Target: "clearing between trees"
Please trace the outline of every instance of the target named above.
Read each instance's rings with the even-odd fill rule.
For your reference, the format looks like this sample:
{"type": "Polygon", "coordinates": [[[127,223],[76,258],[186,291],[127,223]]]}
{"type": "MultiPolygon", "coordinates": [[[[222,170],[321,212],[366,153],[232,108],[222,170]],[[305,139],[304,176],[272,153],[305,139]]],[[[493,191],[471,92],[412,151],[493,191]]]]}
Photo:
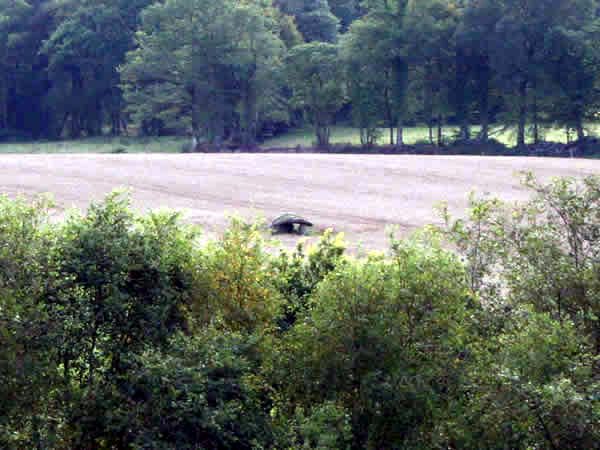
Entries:
{"type": "MultiPolygon", "coordinates": [[[[387,245],[386,227],[397,225],[399,235],[405,235],[419,227],[439,220],[433,207],[440,202],[447,202],[451,211],[463,215],[470,191],[490,194],[509,201],[525,200],[529,194],[520,184],[519,171],[532,171],[542,182],[556,176],[581,177],[592,174],[600,174],[600,161],[533,158],[416,156],[310,155],[201,154],[185,155],[150,154],[128,155],[4,155],[0,160],[0,192],[12,197],[21,194],[29,197],[41,193],[51,193],[57,202],[57,216],[70,207],[85,208],[92,201],[98,200],[117,187],[131,188],[134,207],[142,211],[164,207],[185,211],[187,221],[201,225],[210,236],[226,227],[231,213],[247,218],[262,217],[268,221],[285,212],[295,212],[313,222],[317,230],[329,228],[345,233],[352,247],[360,246],[365,249],[384,249],[387,245]]],[[[292,246],[298,237],[279,237],[292,246]]]]}

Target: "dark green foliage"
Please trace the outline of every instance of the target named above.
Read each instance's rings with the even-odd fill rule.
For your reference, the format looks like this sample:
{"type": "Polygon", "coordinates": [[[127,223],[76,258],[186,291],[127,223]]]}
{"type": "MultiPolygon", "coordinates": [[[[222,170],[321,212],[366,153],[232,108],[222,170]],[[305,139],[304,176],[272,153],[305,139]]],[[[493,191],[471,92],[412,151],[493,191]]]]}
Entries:
{"type": "Polygon", "coordinates": [[[0,196],[0,404],[0,447],[11,448],[32,447],[38,443],[52,446],[52,425],[42,420],[57,405],[47,400],[57,380],[57,367],[56,354],[50,334],[53,330],[51,307],[44,299],[50,263],[46,254],[48,248],[52,246],[54,240],[46,227],[46,212],[49,204],[45,199],[29,205],[24,200],[12,201],[0,196]]]}
{"type": "MultiPolygon", "coordinates": [[[[177,214],[154,214],[143,219],[136,218],[128,211],[128,202],[115,193],[102,204],[93,206],[85,217],[72,216],[63,227],[46,228],[44,209],[38,211],[23,204],[3,200],[6,224],[2,238],[3,247],[28,243],[26,247],[10,249],[11,258],[1,272],[7,279],[3,286],[2,321],[5,325],[9,366],[3,379],[14,381],[9,398],[26,388],[14,411],[7,411],[8,423],[18,420],[12,439],[17,447],[51,446],[53,440],[64,438],[63,432],[78,433],[78,425],[70,422],[94,419],[75,412],[111,380],[125,373],[124,359],[148,345],[160,347],[172,333],[185,328],[184,308],[188,298],[191,273],[186,259],[192,254],[193,234],[177,223],[177,214]],[[26,415],[20,410],[29,402],[26,415]],[[44,392],[35,391],[43,385],[44,392]],[[48,414],[55,418],[47,421],[48,414]]],[[[0,439],[7,439],[12,433],[3,433],[0,439]]]]}
{"type": "Polygon", "coordinates": [[[240,3],[235,1],[214,2],[205,0],[171,0],[153,5],[143,11],[141,25],[136,36],[137,48],[127,55],[127,61],[121,72],[130,112],[138,123],[157,121],[167,128],[192,134],[199,142],[220,145],[226,138],[244,146],[254,146],[262,119],[276,114],[267,109],[275,109],[279,92],[277,73],[284,46],[280,38],[276,12],[265,3],[257,2],[240,3]]]}
{"type": "Polygon", "coordinates": [[[77,430],[76,445],[85,448],[104,448],[193,449],[200,448],[219,449],[268,447],[272,439],[268,409],[260,402],[264,395],[249,379],[256,370],[256,364],[252,359],[255,352],[252,341],[243,336],[210,329],[206,329],[192,337],[176,334],[162,350],[149,345],[144,352],[131,355],[125,363],[127,371],[96,390],[94,397],[86,399],[75,412],[77,430]]]}
{"type": "Polygon", "coordinates": [[[307,119],[315,128],[316,144],[322,148],[327,148],[329,144],[332,123],[335,115],[343,105],[345,100],[345,91],[344,86],[340,81],[343,75],[343,70],[339,63],[338,46],[322,42],[312,42],[307,44],[299,45],[290,50],[286,58],[286,72],[292,92],[292,102],[296,107],[304,112],[307,119]]]}
{"type": "Polygon", "coordinates": [[[425,250],[417,244],[395,243],[393,258],[389,261],[373,259],[341,266],[321,284],[314,295],[313,306],[307,316],[286,337],[275,368],[275,377],[281,376],[282,394],[290,407],[300,405],[309,410],[325,401],[337,402],[349,414],[354,444],[357,448],[380,448],[384,446],[398,446],[405,442],[419,442],[421,433],[429,433],[432,426],[430,419],[435,410],[443,406],[445,396],[454,391],[462,370],[454,361],[460,353],[465,316],[464,302],[465,294],[461,269],[452,256],[438,249],[425,250]]]}
{"type": "Polygon", "coordinates": [[[595,448],[599,438],[600,404],[597,396],[600,348],[598,319],[600,291],[598,257],[600,241],[599,224],[600,179],[590,176],[580,183],[572,179],[557,180],[549,186],[541,185],[528,175],[524,183],[538,194],[529,204],[512,208],[495,200],[473,200],[470,220],[450,222],[450,234],[466,258],[471,287],[487,307],[482,319],[498,331],[489,336],[474,353],[479,362],[472,367],[472,375],[479,388],[477,395],[471,397],[466,405],[471,433],[460,437],[469,439],[462,445],[471,446],[485,442],[485,447],[496,448],[501,435],[510,440],[510,447],[526,447],[542,442],[545,448],[595,448]]]}
{"type": "Polygon", "coordinates": [[[291,255],[285,252],[281,253],[279,258],[272,260],[275,271],[275,282],[285,301],[285,308],[282,326],[285,330],[293,325],[298,317],[306,313],[310,306],[310,299],[316,288],[325,277],[339,266],[345,263],[344,254],[345,248],[339,237],[334,237],[331,231],[327,231],[316,246],[305,251],[304,245],[300,243],[291,255]]]}
{"type": "Polygon", "coordinates": [[[599,325],[600,180],[593,176],[578,182],[566,178],[543,186],[528,176],[524,183],[536,194],[529,203],[511,207],[493,199],[473,199],[468,219],[454,221],[445,213],[448,225],[444,230],[427,229],[408,241],[391,241],[390,253],[357,259],[344,255],[343,243],[328,232],[314,249],[274,255],[264,250],[259,227],[235,221],[219,240],[200,245],[195,230],[180,223],[176,214],[164,212],[140,217],[130,211],[127,198],[117,192],[82,215],[70,215],[63,224],[48,221],[49,202],[0,199],[0,447],[9,449],[34,448],[164,449],[291,448],[350,449],[357,448],[486,448],[595,449],[600,438],[599,325]],[[444,236],[456,251],[443,249],[444,236]]]}
{"type": "Polygon", "coordinates": [[[276,0],[275,3],[285,13],[294,17],[299,30],[307,42],[317,41],[334,43],[337,38],[339,20],[333,15],[327,0],[276,0]]]}
{"type": "Polygon", "coordinates": [[[339,18],[342,30],[346,31],[352,22],[359,18],[362,12],[361,1],[359,0],[328,0],[329,5],[333,14],[339,18]]]}
{"type": "Polygon", "coordinates": [[[186,299],[191,277],[181,265],[181,258],[191,250],[190,246],[194,236],[177,225],[177,215],[152,215],[143,220],[136,220],[128,209],[128,202],[116,194],[108,197],[104,204],[92,206],[85,218],[75,218],[68,221],[62,232],[61,245],[56,249],[57,271],[61,284],[55,298],[56,306],[75,315],[72,322],[86,324],[71,330],[66,330],[64,336],[73,339],[69,346],[72,350],[82,345],[81,353],[87,354],[88,384],[93,382],[96,370],[121,371],[121,356],[149,344],[160,345],[174,331],[185,326],[180,309],[186,299]]]}
{"type": "Polygon", "coordinates": [[[67,126],[69,136],[76,138],[84,133],[89,136],[101,135],[104,123],[110,123],[112,134],[119,134],[123,125],[122,112],[122,96],[119,86],[120,80],[118,68],[125,60],[125,54],[133,46],[133,35],[137,26],[137,15],[141,9],[150,4],[150,0],[131,2],[109,0],[100,2],[83,1],[73,5],[74,11],[65,12],[65,16],[49,38],[44,44],[41,51],[48,59],[48,75],[53,87],[48,91],[47,102],[51,103],[56,115],[65,119],[57,131],[59,135],[65,133],[67,126]]]}
{"type": "MultiPolygon", "coordinates": [[[[599,102],[599,0],[225,0],[217,2],[204,0],[0,0],[0,140],[73,138],[133,132],[144,135],[193,135],[203,148],[254,147],[265,137],[310,122],[352,121],[360,128],[363,145],[373,147],[383,126],[389,129],[389,145],[403,146],[403,127],[410,122],[428,125],[430,143],[444,147],[443,126],[459,126],[458,141],[473,139],[471,125],[481,125],[477,139],[486,142],[495,128],[515,127],[517,148],[523,151],[528,143],[542,144],[546,127],[559,127],[582,143],[591,132],[585,125],[596,120],[599,102]],[[299,64],[283,56],[303,44],[341,46],[329,67],[318,66],[322,81],[333,78],[337,89],[312,89],[332,107],[323,121],[311,113],[301,117],[296,74],[305,75],[315,67],[307,57],[299,64]]],[[[317,125],[318,145],[327,146],[327,126],[317,125]]]]}

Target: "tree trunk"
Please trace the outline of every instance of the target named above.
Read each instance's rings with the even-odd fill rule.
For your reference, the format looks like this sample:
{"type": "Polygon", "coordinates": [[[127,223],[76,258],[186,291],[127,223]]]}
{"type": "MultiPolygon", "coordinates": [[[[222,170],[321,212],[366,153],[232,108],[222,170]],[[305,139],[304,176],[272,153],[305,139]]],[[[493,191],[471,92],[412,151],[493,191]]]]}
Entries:
{"type": "Polygon", "coordinates": [[[468,140],[471,138],[470,127],[470,122],[466,97],[466,87],[468,76],[468,69],[463,62],[465,59],[463,52],[460,48],[456,51],[455,58],[456,68],[455,75],[454,98],[454,102],[456,114],[459,121],[460,131],[460,140],[468,140]]]}
{"type": "Polygon", "coordinates": [[[99,98],[95,100],[93,111],[88,112],[86,116],[86,136],[102,136],[103,120],[103,109],[102,104],[99,98]]]}
{"type": "Polygon", "coordinates": [[[403,124],[402,119],[398,119],[397,130],[397,134],[396,145],[399,149],[400,148],[404,146],[404,133],[403,135],[404,128],[403,124]]]}
{"type": "Polygon", "coordinates": [[[533,139],[535,144],[538,144],[540,142],[539,125],[538,108],[536,95],[534,90],[533,97],[532,110],[533,132],[533,139]]]}
{"type": "Polygon", "coordinates": [[[211,143],[218,147],[222,145],[224,139],[225,131],[225,127],[223,115],[224,106],[223,104],[223,100],[219,94],[215,93],[213,98],[214,104],[213,102],[214,108],[211,112],[211,117],[209,122],[210,126],[209,139],[211,143]]]}
{"type": "MultiPolygon", "coordinates": [[[[199,100],[198,89],[196,86],[192,86],[190,94],[191,94],[191,124],[192,128],[191,132],[194,139],[198,142],[198,140],[201,135],[201,126],[199,100]]],[[[194,152],[196,149],[193,149],[194,152]]]]}
{"type": "Polygon", "coordinates": [[[525,80],[520,83],[519,88],[519,103],[518,122],[517,145],[520,149],[525,147],[525,134],[527,110],[527,81],[525,80]]]}
{"type": "MultiPolygon", "coordinates": [[[[75,108],[75,110],[71,112],[71,118],[70,137],[76,139],[80,137],[83,129],[83,122],[80,109],[75,108]]],[[[72,77],[71,82],[71,96],[83,96],[84,84],[83,79],[81,74],[79,68],[75,68],[71,73],[72,77]]]]}
{"type": "Polygon", "coordinates": [[[122,104],[120,94],[118,90],[113,91],[112,99],[110,107],[111,129],[111,133],[113,136],[117,136],[121,134],[121,127],[122,121],[121,116],[122,104]]]}
{"type": "Polygon", "coordinates": [[[392,67],[393,85],[393,93],[397,103],[397,130],[396,147],[399,148],[404,145],[403,136],[403,127],[408,81],[408,70],[409,68],[407,62],[401,58],[396,58],[393,63],[392,67]]]}
{"type": "Polygon", "coordinates": [[[330,134],[329,126],[325,124],[325,121],[318,117],[315,125],[315,129],[317,140],[317,146],[321,149],[325,149],[329,148],[329,144],[330,134]]]}
{"type": "Polygon", "coordinates": [[[429,135],[429,141],[432,146],[434,144],[433,129],[434,125],[433,112],[433,95],[431,89],[431,70],[428,65],[426,68],[424,88],[423,97],[423,107],[428,127],[429,135]]]}
{"type": "Polygon", "coordinates": [[[245,90],[243,99],[242,130],[242,145],[246,148],[251,148],[256,144],[257,126],[257,110],[256,106],[257,102],[256,90],[252,79],[245,83],[245,90]]]}
{"type": "Polygon", "coordinates": [[[585,139],[585,134],[583,124],[583,123],[580,113],[577,117],[575,126],[577,135],[577,141],[581,141],[585,139]]]}
{"type": "Polygon", "coordinates": [[[325,126],[321,126],[319,130],[318,140],[318,144],[320,148],[326,149],[329,148],[329,131],[327,127],[325,126]]]}
{"type": "Polygon", "coordinates": [[[6,80],[3,74],[0,83],[0,129],[9,127],[8,126],[8,88],[6,80]]]}
{"type": "Polygon", "coordinates": [[[111,134],[114,136],[119,136],[121,133],[121,122],[120,112],[116,111],[113,111],[111,117],[111,134]]]}
{"type": "Polygon", "coordinates": [[[433,145],[434,143],[434,138],[433,133],[434,135],[433,128],[433,123],[431,119],[429,119],[428,122],[428,136],[430,144],[433,145]]]}
{"type": "Polygon", "coordinates": [[[479,101],[480,103],[480,114],[481,130],[479,135],[479,139],[486,142],[489,138],[489,79],[490,75],[489,72],[489,68],[486,64],[484,69],[481,74],[481,81],[479,101]]]}
{"type": "MultiPolygon", "coordinates": [[[[393,110],[390,97],[390,89],[385,87],[384,92],[385,115],[385,119],[389,129],[389,143],[392,147],[394,144],[394,129],[395,127],[393,114],[393,110]]],[[[386,80],[390,79],[389,71],[386,71],[386,80]]]]}
{"type": "Polygon", "coordinates": [[[79,114],[75,113],[73,113],[72,115],[71,113],[70,132],[70,137],[73,139],[77,139],[81,137],[82,128],[81,127],[81,122],[79,114]]]}
{"type": "Polygon", "coordinates": [[[470,140],[471,138],[470,124],[467,122],[463,122],[461,125],[461,129],[460,136],[461,134],[461,139],[466,140],[470,140]]]}
{"type": "Polygon", "coordinates": [[[479,135],[479,139],[485,142],[489,140],[489,112],[487,102],[487,94],[486,96],[485,105],[482,101],[481,110],[481,130],[479,135]]]}
{"type": "Polygon", "coordinates": [[[209,127],[208,134],[209,142],[219,148],[223,143],[225,132],[224,114],[225,108],[225,101],[222,82],[217,68],[213,67],[211,75],[211,87],[208,96],[208,109],[210,117],[208,121],[209,127]]]}
{"type": "Polygon", "coordinates": [[[443,119],[442,114],[438,115],[437,124],[437,146],[442,148],[443,144],[443,119]]]}

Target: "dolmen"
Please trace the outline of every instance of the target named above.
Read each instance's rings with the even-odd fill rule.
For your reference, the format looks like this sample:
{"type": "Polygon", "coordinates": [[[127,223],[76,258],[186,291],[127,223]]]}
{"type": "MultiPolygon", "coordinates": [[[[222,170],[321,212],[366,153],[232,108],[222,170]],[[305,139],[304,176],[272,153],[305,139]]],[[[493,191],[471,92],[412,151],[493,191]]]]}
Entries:
{"type": "Polygon", "coordinates": [[[273,220],[270,227],[273,233],[280,234],[293,234],[306,235],[311,227],[313,227],[313,223],[293,213],[286,213],[273,220]]]}

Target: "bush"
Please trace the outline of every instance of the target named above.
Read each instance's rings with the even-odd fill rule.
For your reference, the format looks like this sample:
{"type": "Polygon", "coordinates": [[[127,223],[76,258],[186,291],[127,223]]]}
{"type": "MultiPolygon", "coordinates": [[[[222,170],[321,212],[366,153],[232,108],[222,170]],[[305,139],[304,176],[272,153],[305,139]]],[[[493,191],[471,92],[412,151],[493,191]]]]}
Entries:
{"type": "Polygon", "coordinates": [[[101,448],[194,449],[198,448],[225,449],[237,448],[242,449],[267,448],[273,440],[267,406],[260,399],[266,397],[249,380],[256,371],[255,364],[249,356],[253,354],[253,343],[241,335],[207,328],[193,337],[178,334],[172,337],[164,350],[149,346],[144,352],[130,355],[126,360],[127,371],[109,384],[100,386],[93,397],[84,399],[78,405],[69,432],[74,436],[70,444],[77,448],[101,448]]]}
{"type": "Polygon", "coordinates": [[[475,388],[468,390],[469,402],[463,407],[469,422],[458,427],[462,435],[457,446],[496,448],[501,440],[514,449],[538,446],[545,448],[593,448],[598,440],[600,405],[597,394],[600,369],[599,311],[600,285],[598,281],[600,248],[600,178],[589,177],[580,182],[570,179],[556,180],[548,186],[539,184],[530,174],[523,181],[536,195],[529,203],[514,207],[489,199],[472,199],[470,221],[448,221],[448,234],[466,259],[472,293],[480,298],[484,307],[479,316],[481,323],[493,324],[482,337],[486,338],[478,347],[470,378],[475,388]]]}
{"type": "Polygon", "coordinates": [[[307,313],[310,307],[311,297],[317,287],[329,274],[346,261],[344,258],[345,246],[342,235],[334,236],[331,230],[327,230],[316,246],[305,251],[304,244],[300,243],[291,255],[283,251],[279,254],[279,258],[273,259],[272,265],[275,272],[273,279],[284,300],[284,316],[281,322],[281,327],[286,330],[295,323],[298,317],[307,313]]]}
{"type": "Polygon", "coordinates": [[[506,155],[519,154],[511,150],[505,145],[497,140],[491,139],[484,141],[476,139],[469,140],[456,140],[445,150],[453,154],[478,155],[506,155]]]}
{"type": "Polygon", "coordinates": [[[513,448],[527,448],[533,446],[545,448],[593,448],[600,437],[597,425],[600,420],[600,410],[594,396],[599,386],[597,382],[591,382],[592,355],[589,351],[589,343],[578,334],[573,324],[568,321],[558,322],[548,315],[524,309],[516,313],[504,332],[486,343],[482,349],[475,354],[469,377],[474,387],[465,392],[466,404],[459,407],[465,414],[457,414],[453,429],[448,431],[457,446],[464,448],[504,448],[505,444],[513,448]]]}
{"type": "Polygon", "coordinates": [[[42,420],[57,407],[52,394],[57,381],[57,353],[52,337],[56,324],[51,320],[50,307],[46,302],[47,286],[54,283],[47,252],[53,248],[54,241],[48,222],[48,209],[51,205],[48,199],[40,198],[30,204],[23,199],[12,201],[0,195],[0,405],[0,448],[31,448],[39,443],[48,446],[52,445],[52,425],[42,420]]]}
{"type": "Polygon", "coordinates": [[[269,261],[269,257],[264,251],[258,225],[249,225],[235,218],[220,240],[208,244],[200,261],[196,292],[192,307],[200,323],[212,323],[224,329],[250,332],[261,329],[266,330],[274,328],[281,311],[281,299],[276,288],[275,275],[269,261]]]}
{"type": "Polygon", "coordinates": [[[428,425],[434,408],[441,406],[444,393],[454,388],[461,368],[453,362],[462,349],[460,337],[464,319],[464,278],[460,264],[448,253],[438,248],[428,249],[416,244],[395,244],[393,260],[389,261],[378,258],[342,265],[320,283],[314,295],[314,305],[306,318],[284,337],[284,346],[278,353],[273,376],[283,387],[282,393],[290,415],[297,404],[314,413],[313,409],[324,402],[335,401],[350,414],[352,441],[361,448],[393,447],[406,442],[419,442],[428,425]]]}
{"type": "Polygon", "coordinates": [[[356,259],[346,255],[340,238],[327,232],[315,248],[274,255],[264,249],[260,226],[235,220],[221,238],[200,246],[196,229],[181,224],[177,213],[163,212],[140,217],[130,211],[128,198],[116,192],[83,215],[71,215],[61,224],[48,221],[49,201],[0,200],[0,448],[249,448],[595,448],[600,438],[600,325],[600,178],[563,179],[544,186],[527,176],[524,183],[536,194],[529,203],[513,206],[493,199],[473,197],[468,219],[454,220],[444,211],[447,226],[441,230],[427,229],[408,241],[392,240],[389,254],[356,259]],[[442,238],[448,238],[454,250],[445,250],[442,238]]]}

